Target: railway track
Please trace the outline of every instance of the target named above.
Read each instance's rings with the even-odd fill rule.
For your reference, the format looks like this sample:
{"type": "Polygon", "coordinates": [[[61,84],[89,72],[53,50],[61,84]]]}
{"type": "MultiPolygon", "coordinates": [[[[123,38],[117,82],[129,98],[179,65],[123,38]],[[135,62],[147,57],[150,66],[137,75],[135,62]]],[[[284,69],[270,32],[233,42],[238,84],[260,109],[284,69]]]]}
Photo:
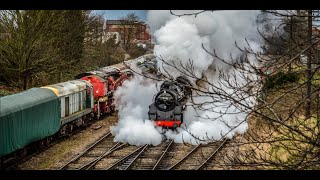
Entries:
{"type": "Polygon", "coordinates": [[[225,139],[225,140],[221,142],[218,146],[210,155],[203,163],[196,168],[196,170],[203,170],[210,162],[211,161],[213,160],[215,156],[225,145],[228,141],[228,139],[225,139]]]}
{"type": "Polygon", "coordinates": [[[167,151],[167,152],[165,155],[165,157],[162,157],[161,161],[158,165],[154,170],[167,170],[171,167],[173,166],[179,161],[185,157],[193,150],[195,146],[182,144],[173,144],[167,151]]]}
{"type": "Polygon", "coordinates": [[[188,170],[200,170],[206,167],[206,166],[214,157],[222,148],[228,140],[224,140],[221,142],[210,143],[205,145],[200,144],[196,146],[194,146],[192,150],[182,158],[173,165],[170,167],[165,170],[181,170],[179,169],[188,170]]]}
{"type": "Polygon", "coordinates": [[[130,153],[126,156],[122,158],[121,158],[112,165],[109,167],[105,169],[108,170],[128,170],[133,164],[136,160],[145,150],[149,145],[143,145],[145,146],[141,146],[132,152],[130,153]]]}
{"type": "Polygon", "coordinates": [[[88,170],[175,170],[179,169],[194,170],[200,170],[205,168],[212,160],[222,147],[226,144],[227,140],[220,142],[212,143],[205,145],[199,145],[195,146],[180,144],[176,144],[171,140],[163,143],[158,146],[143,145],[138,147],[118,142],[119,143],[113,142],[113,138],[110,133],[108,133],[80,154],[74,158],[61,168],[59,169],[88,170]]]}
{"type": "Polygon", "coordinates": [[[60,170],[70,170],[68,169],[77,170],[87,170],[92,168],[98,162],[103,158],[107,156],[114,151],[122,147],[128,145],[126,144],[113,142],[113,138],[110,132],[107,133],[107,134],[102,137],[97,141],[81,153],[68,162],[62,167],[61,166],[60,170]]]}
{"type": "Polygon", "coordinates": [[[140,155],[135,158],[133,162],[132,160],[130,167],[127,169],[136,170],[154,170],[158,168],[161,164],[162,163],[164,158],[167,155],[168,151],[173,145],[174,144],[172,140],[160,144],[159,146],[148,146],[140,152],[140,155]]]}
{"type": "Polygon", "coordinates": [[[186,146],[182,144],[174,144],[172,140],[171,141],[165,142],[158,146],[151,146],[147,145],[141,146],[122,158],[120,158],[112,165],[105,170],[172,170],[179,169],[200,170],[205,168],[208,164],[223,147],[226,144],[227,140],[220,142],[212,143],[205,145],[190,146],[186,146]]]}

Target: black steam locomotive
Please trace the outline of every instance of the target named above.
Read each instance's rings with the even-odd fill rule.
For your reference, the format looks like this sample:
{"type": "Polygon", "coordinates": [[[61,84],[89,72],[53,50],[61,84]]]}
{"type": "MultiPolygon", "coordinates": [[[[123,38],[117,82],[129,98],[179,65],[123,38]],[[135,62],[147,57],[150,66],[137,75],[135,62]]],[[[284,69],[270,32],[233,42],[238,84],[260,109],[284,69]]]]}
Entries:
{"type": "Polygon", "coordinates": [[[191,95],[191,85],[190,81],[186,78],[182,76],[177,77],[175,82],[166,81],[161,85],[160,90],[155,96],[154,101],[149,107],[149,111],[148,113],[149,119],[155,121],[155,125],[166,128],[176,128],[180,126],[183,121],[183,113],[188,99],[191,95]]]}

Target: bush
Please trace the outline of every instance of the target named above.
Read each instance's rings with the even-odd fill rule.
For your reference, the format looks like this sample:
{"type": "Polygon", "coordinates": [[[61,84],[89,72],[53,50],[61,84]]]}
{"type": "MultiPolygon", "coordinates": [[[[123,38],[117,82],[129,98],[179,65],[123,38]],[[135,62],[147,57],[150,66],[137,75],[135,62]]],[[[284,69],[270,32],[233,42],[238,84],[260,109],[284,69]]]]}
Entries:
{"type": "Polygon", "coordinates": [[[293,73],[285,73],[281,71],[281,72],[278,73],[274,75],[266,77],[264,85],[264,89],[267,90],[274,89],[272,88],[280,87],[286,84],[291,83],[299,81],[297,80],[299,79],[297,74],[293,73]]]}
{"type": "Polygon", "coordinates": [[[17,88],[7,86],[1,85],[1,82],[0,84],[0,97],[9,95],[14,94],[19,92],[19,89],[17,88]]]}
{"type": "Polygon", "coordinates": [[[135,46],[131,47],[128,51],[129,56],[130,55],[132,59],[134,59],[143,55],[146,53],[147,49],[142,48],[144,47],[140,47],[133,45],[135,46]]]}

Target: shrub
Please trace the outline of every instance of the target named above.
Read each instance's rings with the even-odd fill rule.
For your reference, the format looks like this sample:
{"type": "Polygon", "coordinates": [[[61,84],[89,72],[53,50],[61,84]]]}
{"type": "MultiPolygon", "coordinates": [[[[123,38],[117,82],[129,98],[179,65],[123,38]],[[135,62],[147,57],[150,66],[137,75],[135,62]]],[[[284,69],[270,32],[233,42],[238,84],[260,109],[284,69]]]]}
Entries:
{"type": "Polygon", "coordinates": [[[268,76],[265,78],[264,87],[265,90],[269,90],[278,87],[280,87],[286,84],[291,83],[299,81],[297,80],[299,79],[297,74],[295,73],[285,73],[281,71],[280,72],[274,75],[270,76],[268,76]]]}

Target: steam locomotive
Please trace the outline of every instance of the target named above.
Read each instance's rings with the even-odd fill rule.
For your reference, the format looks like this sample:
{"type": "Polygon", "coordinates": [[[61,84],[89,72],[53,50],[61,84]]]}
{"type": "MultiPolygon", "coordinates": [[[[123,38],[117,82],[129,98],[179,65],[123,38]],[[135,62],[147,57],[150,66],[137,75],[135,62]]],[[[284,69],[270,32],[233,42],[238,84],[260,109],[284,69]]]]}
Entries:
{"type": "Polygon", "coordinates": [[[156,125],[161,127],[166,128],[174,129],[180,126],[183,122],[183,113],[185,109],[188,98],[191,96],[191,85],[190,81],[186,78],[182,76],[176,78],[176,81],[173,82],[169,81],[164,81],[161,86],[159,92],[155,96],[153,103],[149,107],[148,115],[150,120],[154,121],[156,125]]]}

